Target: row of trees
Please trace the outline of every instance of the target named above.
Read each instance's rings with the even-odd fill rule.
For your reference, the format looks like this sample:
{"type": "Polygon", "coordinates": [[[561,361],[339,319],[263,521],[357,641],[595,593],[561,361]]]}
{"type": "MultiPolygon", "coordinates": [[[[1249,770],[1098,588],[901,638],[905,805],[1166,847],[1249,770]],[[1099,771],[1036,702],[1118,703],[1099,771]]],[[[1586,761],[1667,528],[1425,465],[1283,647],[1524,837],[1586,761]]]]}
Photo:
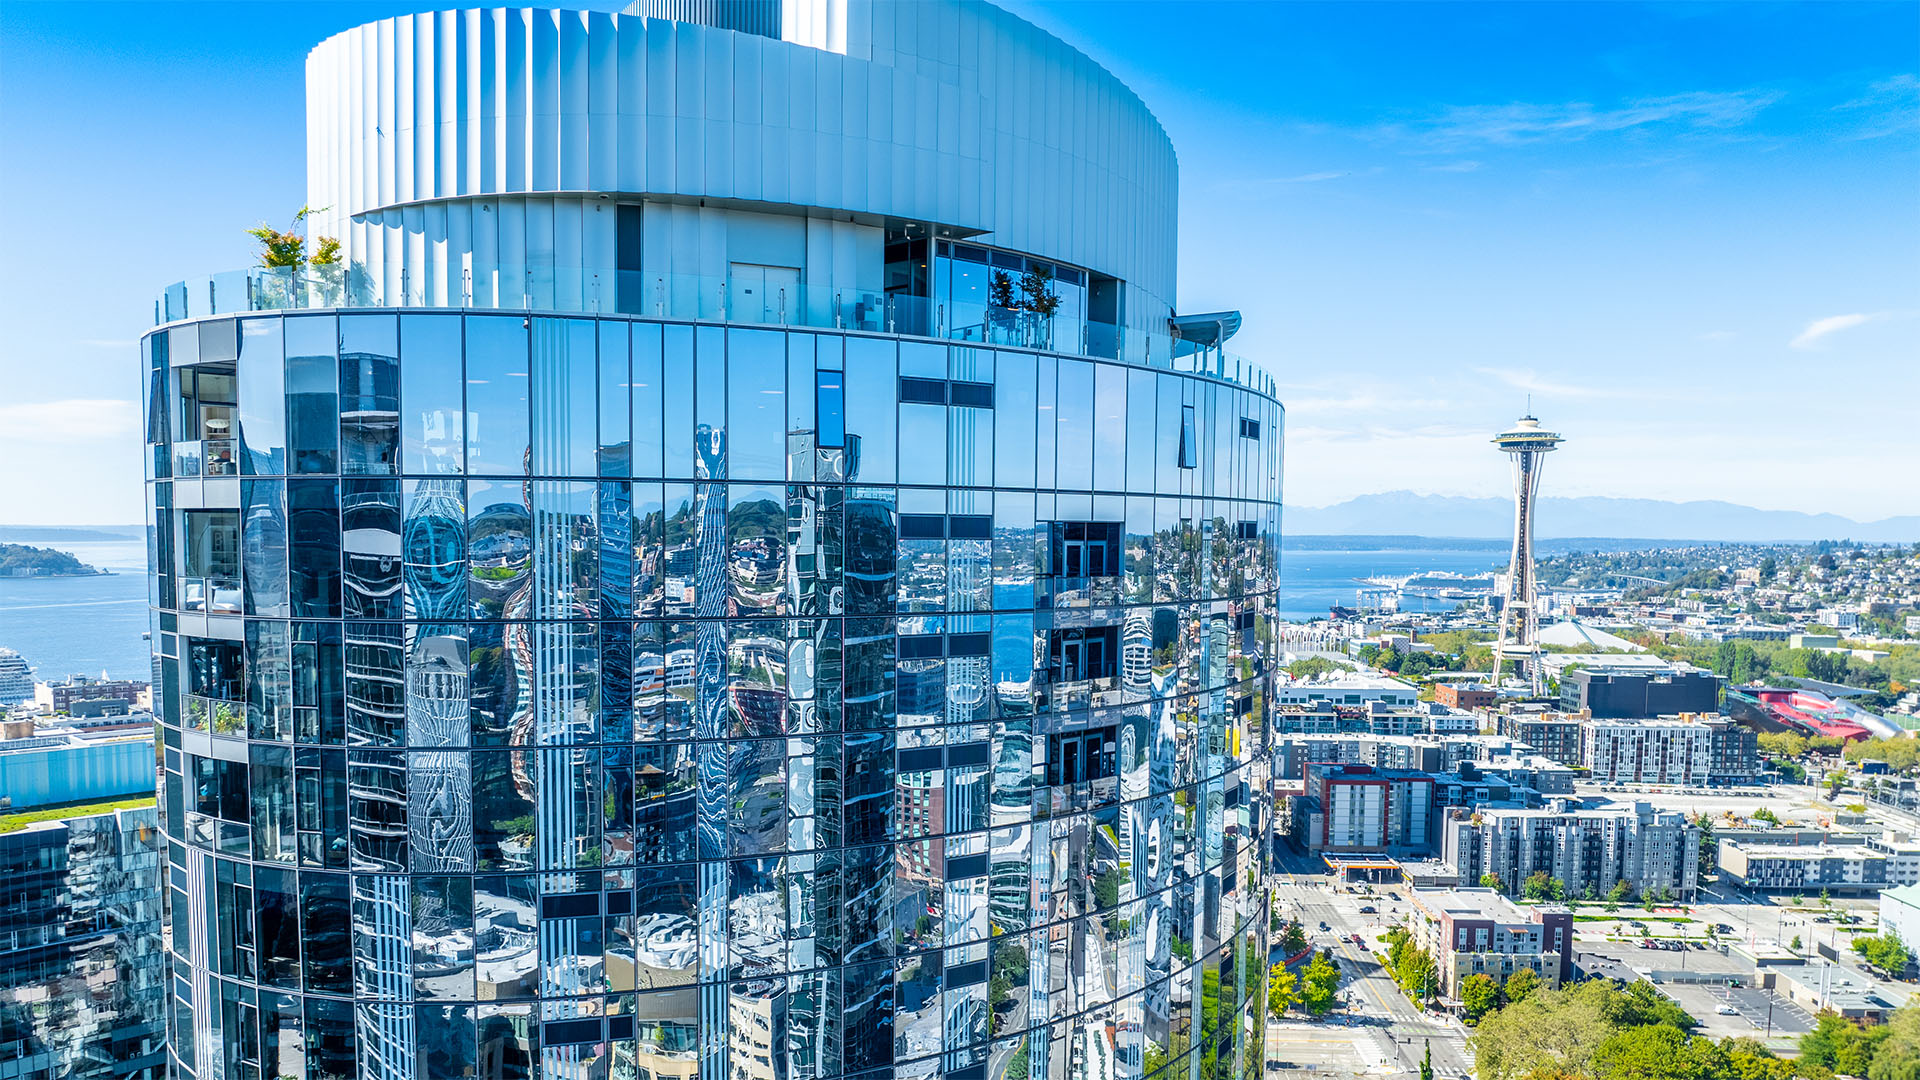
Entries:
{"type": "Polygon", "coordinates": [[[1407,931],[1396,925],[1384,935],[1388,946],[1387,970],[1390,976],[1416,1006],[1424,1008],[1441,994],[1441,985],[1434,959],[1425,949],[1415,945],[1407,931]]]}

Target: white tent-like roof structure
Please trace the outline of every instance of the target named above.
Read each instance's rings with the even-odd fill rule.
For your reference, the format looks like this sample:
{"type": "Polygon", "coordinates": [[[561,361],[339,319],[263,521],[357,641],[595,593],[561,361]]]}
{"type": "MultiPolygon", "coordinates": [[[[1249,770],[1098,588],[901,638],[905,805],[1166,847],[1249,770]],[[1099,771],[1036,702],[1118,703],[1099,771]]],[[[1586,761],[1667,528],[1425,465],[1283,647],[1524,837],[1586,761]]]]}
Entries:
{"type": "Polygon", "coordinates": [[[1562,647],[1573,647],[1591,651],[1618,650],[1630,652],[1646,652],[1644,647],[1578,620],[1566,620],[1541,628],[1538,634],[1538,644],[1562,647]]]}

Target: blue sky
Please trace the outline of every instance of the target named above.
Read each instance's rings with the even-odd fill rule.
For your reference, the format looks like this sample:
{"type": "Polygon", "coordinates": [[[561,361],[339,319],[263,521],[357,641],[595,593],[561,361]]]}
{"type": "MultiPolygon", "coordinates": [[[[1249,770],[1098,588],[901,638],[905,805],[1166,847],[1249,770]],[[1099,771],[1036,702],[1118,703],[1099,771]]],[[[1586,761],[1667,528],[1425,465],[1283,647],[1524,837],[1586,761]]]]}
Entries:
{"type": "MultiPolygon", "coordinates": [[[[1387,489],[1496,496],[1509,490],[1506,469],[1485,440],[1526,406],[1570,438],[1546,475],[1548,493],[1730,501],[1870,519],[1920,510],[1920,4],[1144,4],[1008,2],[1009,7],[1093,55],[1133,86],[1169,130],[1182,162],[1181,309],[1240,308],[1247,323],[1235,346],[1275,372],[1289,406],[1287,501],[1308,506],[1387,489]]],[[[434,4],[95,4],[7,1],[0,14],[0,342],[0,520],[118,523],[139,518],[135,343],[165,283],[249,261],[246,225],[283,219],[304,200],[302,59],[312,44],[341,27],[434,4]]]]}

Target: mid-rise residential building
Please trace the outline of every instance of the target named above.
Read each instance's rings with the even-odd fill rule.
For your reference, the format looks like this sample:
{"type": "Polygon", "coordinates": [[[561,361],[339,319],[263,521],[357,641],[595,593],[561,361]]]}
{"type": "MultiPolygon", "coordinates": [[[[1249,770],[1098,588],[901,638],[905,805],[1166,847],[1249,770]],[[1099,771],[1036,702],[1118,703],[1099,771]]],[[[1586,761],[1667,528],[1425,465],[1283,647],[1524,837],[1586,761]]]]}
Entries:
{"type": "Polygon", "coordinates": [[[1635,895],[1663,895],[1678,900],[1691,900],[1697,887],[1701,831],[1680,812],[1657,810],[1650,803],[1638,802],[1630,809],[1576,810],[1561,801],[1542,809],[1453,809],[1439,823],[1441,859],[1456,869],[1461,882],[1480,882],[1487,873],[1498,877],[1502,892],[1520,896],[1528,879],[1538,872],[1558,882],[1567,897],[1604,896],[1624,880],[1635,895]]]}
{"type": "Polygon", "coordinates": [[[1890,855],[1863,845],[1818,844],[1786,845],[1724,840],[1718,844],[1717,861],[1720,875],[1736,886],[1754,890],[1804,892],[1877,892],[1892,883],[1889,874],[1890,855]]]}
{"type": "MultiPolygon", "coordinates": [[[[167,1075],[165,1038],[170,979],[163,937],[163,846],[155,808],[147,807],[37,822],[0,834],[0,881],[5,882],[5,900],[0,905],[0,1076],[13,1080],[160,1080],[167,1075]]],[[[206,925],[206,939],[233,955],[248,948],[250,927],[206,925]]],[[[237,887],[230,873],[220,881],[205,881],[207,892],[237,887]]],[[[232,1037],[254,1043],[254,1033],[235,1030],[232,1037]]]]}
{"type": "Polygon", "coordinates": [[[131,708],[140,707],[148,700],[149,684],[139,680],[96,679],[81,675],[75,675],[61,683],[40,683],[35,686],[34,699],[40,710],[57,714],[71,712],[76,703],[85,702],[114,701],[124,703],[131,708]]]}
{"type": "Polygon", "coordinates": [[[1568,766],[1579,767],[1584,765],[1584,718],[1576,714],[1511,712],[1501,714],[1496,722],[1499,733],[1531,746],[1544,756],[1568,766]]]}
{"type": "Polygon", "coordinates": [[[1586,718],[1581,721],[1581,762],[1596,781],[1607,783],[1633,783],[1699,785],[1754,782],[1760,772],[1756,732],[1730,718],[1717,714],[1688,714],[1652,719],[1610,719],[1586,718]]]}
{"type": "Polygon", "coordinates": [[[1558,907],[1522,908],[1494,890],[1485,888],[1413,888],[1407,892],[1409,907],[1405,925],[1412,942],[1432,956],[1441,982],[1441,995],[1457,1001],[1462,981],[1481,973],[1500,983],[1520,969],[1534,970],[1547,988],[1556,989],[1572,978],[1574,951],[1572,912],[1558,907]]]}
{"type": "Polygon", "coordinates": [[[1293,815],[1296,839],[1307,851],[1341,853],[1419,853],[1430,849],[1435,778],[1427,773],[1373,768],[1362,765],[1311,764],[1306,768],[1304,801],[1293,815]]]}
{"type": "Polygon", "coordinates": [[[1586,712],[1597,719],[1646,718],[1683,713],[1712,712],[1718,707],[1719,677],[1710,672],[1684,667],[1661,671],[1634,670],[1602,666],[1577,668],[1561,674],[1561,708],[1568,712],[1586,712]]]}
{"type": "MultiPolygon", "coordinates": [[[[514,7],[404,15],[340,31],[307,57],[306,228],[339,244],[332,268],[256,269],[168,288],[142,347],[154,634],[175,912],[170,1046],[177,1077],[726,1077],[1069,1076],[1073,1064],[1175,1059],[1196,1027],[1201,973],[1266,950],[1269,898],[1253,886],[1272,826],[1266,760],[1277,584],[1283,415],[1270,377],[1225,350],[1240,313],[1179,311],[1175,148],[1143,100],[1081,51],[997,6],[957,0],[637,0],[637,15],[514,7]],[[204,930],[254,927],[251,952],[212,948],[204,930]],[[1013,979],[1015,1008],[989,1010],[994,974],[1013,979]]],[[[1254,998],[1242,994],[1219,1021],[1221,1061],[1259,1054],[1254,998]]]]}

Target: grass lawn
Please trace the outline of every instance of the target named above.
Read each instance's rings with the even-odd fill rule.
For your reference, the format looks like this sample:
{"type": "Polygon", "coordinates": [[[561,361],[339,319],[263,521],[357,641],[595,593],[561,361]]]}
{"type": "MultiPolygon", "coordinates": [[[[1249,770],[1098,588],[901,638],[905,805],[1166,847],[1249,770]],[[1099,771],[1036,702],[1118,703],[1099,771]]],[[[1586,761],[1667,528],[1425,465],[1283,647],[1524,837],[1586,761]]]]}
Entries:
{"type": "Polygon", "coordinates": [[[98,803],[70,804],[66,806],[43,808],[0,816],[0,834],[18,831],[39,822],[69,819],[102,814],[117,810],[147,807],[156,805],[156,797],[151,795],[98,803]]]}

